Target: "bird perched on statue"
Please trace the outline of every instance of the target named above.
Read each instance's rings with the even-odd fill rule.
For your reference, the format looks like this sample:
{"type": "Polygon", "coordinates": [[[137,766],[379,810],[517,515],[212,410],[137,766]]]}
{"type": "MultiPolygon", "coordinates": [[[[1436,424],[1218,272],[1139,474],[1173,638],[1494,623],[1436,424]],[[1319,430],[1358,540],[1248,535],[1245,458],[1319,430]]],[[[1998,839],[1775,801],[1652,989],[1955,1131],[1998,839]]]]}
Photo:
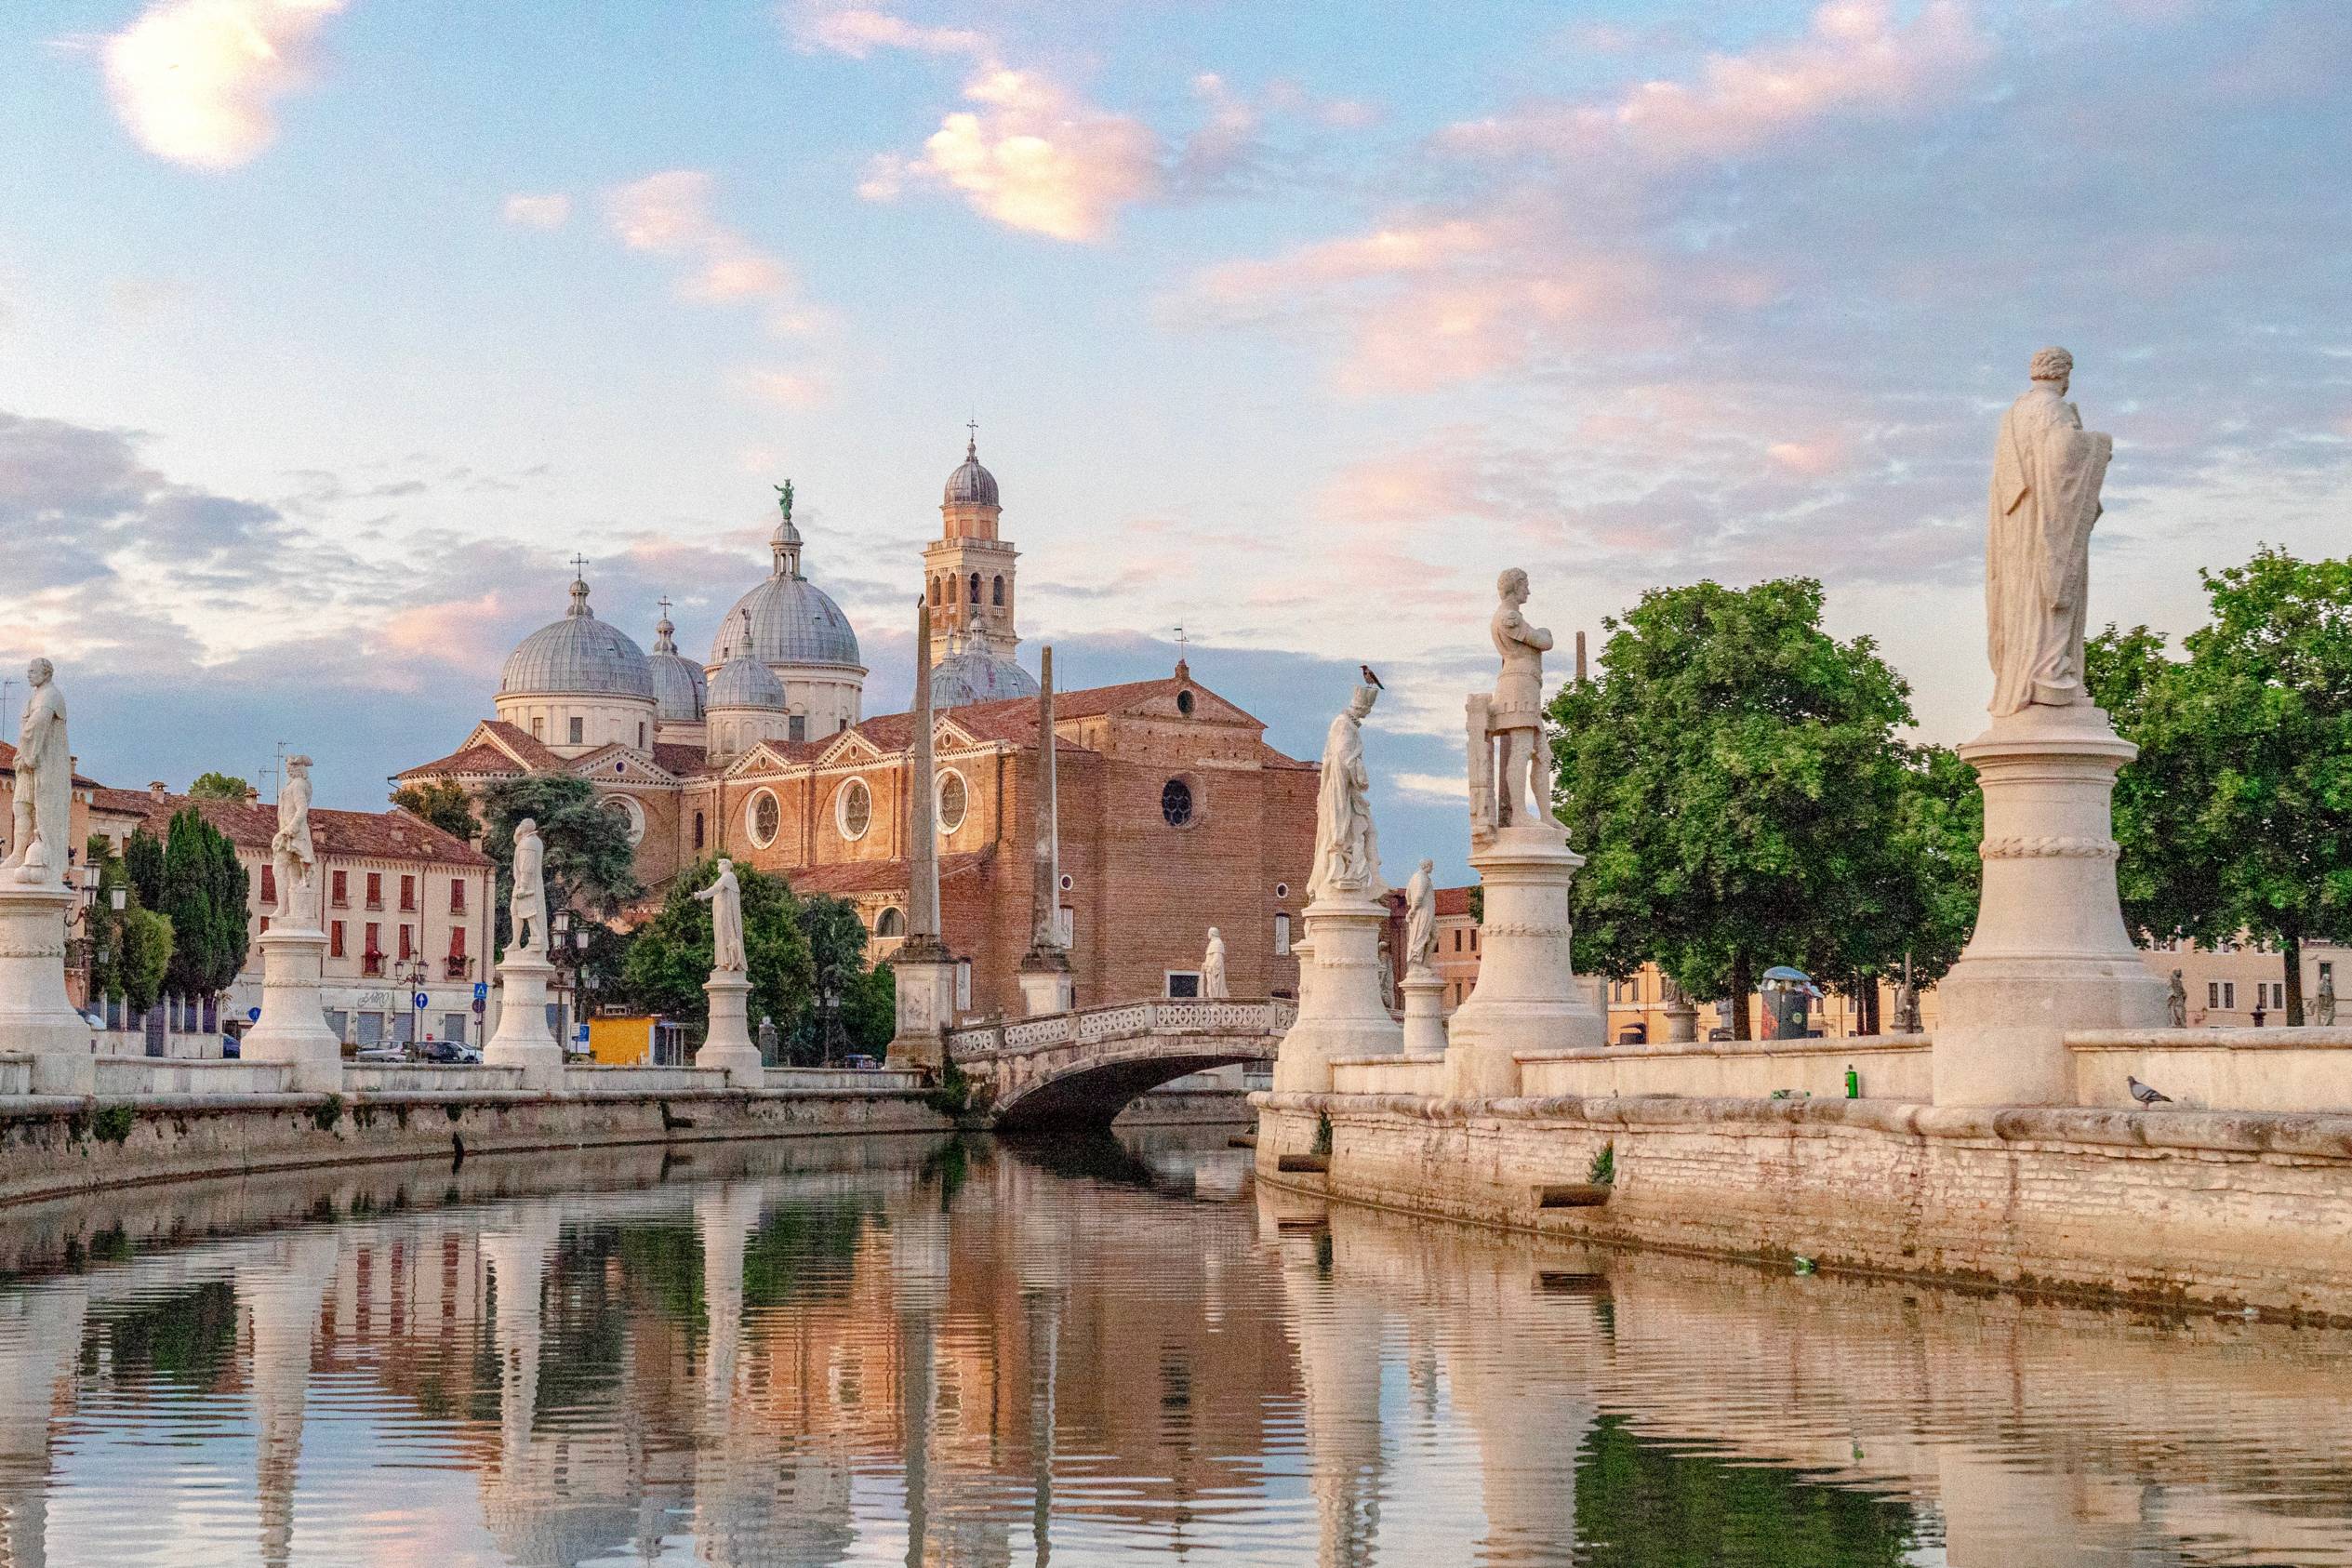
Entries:
{"type": "Polygon", "coordinates": [[[1360,664],[1360,671],[1363,684],[1375,689],[1386,690],[1376,674],[1368,664],[1360,664]]]}
{"type": "Polygon", "coordinates": [[[2159,1103],[2173,1103],[2172,1097],[2143,1083],[2133,1076],[2127,1075],[2127,1086],[2133,1098],[2143,1106],[2152,1106],[2159,1103]]]}

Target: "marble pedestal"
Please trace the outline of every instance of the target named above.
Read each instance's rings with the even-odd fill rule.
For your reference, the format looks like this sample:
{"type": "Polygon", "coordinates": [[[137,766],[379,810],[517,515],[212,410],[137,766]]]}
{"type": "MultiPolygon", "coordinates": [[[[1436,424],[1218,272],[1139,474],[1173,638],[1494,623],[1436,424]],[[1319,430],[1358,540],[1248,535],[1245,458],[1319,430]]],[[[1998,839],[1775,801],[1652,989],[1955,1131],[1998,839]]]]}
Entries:
{"type": "Polygon", "coordinates": [[[241,1040],[241,1060],[288,1063],[292,1088],[306,1092],[338,1092],[343,1084],[341,1043],[326,1023],[322,999],[323,962],[330,940],[324,931],[296,927],[275,927],[259,937],[263,971],[260,1016],[241,1040]]]}
{"type": "Polygon", "coordinates": [[[1572,968],[1569,887],[1584,858],[1568,848],[1559,829],[1517,823],[1503,830],[1468,857],[1483,887],[1480,972],[1472,992],[1448,1021],[1447,1093],[1455,1097],[1509,1096],[1520,1093],[1514,1052],[1597,1048],[1606,1044],[1606,1020],[1572,968]]]}
{"type": "Polygon", "coordinates": [[[0,871],[0,1051],[31,1055],[34,1093],[88,1095],[94,1087],[94,1030],[72,1004],[65,985],[66,916],[76,896],[67,887],[16,884],[13,871],[0,871]]]}
{"type": "Polygon", "coordinates": [[[1940,1017],[1932,1045],[1933,1098],[1937,1105],[2071,1105],[2076,1097],[2073,1065],[2062,1039],[2067,1030],[2168,1027],[2165,986],[2143,963],[2122,922],[2109,808],[2115,774],[2137,749],[2115,735],[2103,710],[2081,704],[2067,708],[2032,707],[2000,720],[1958,751],[1979,773],[1985,808],[1983,887],[1977,922],[1968,947],[1939,986],[1940,1017]]]}
{"type": "Polygon", "coordinates": [[[1403,1002],[1402,1045],[1405,1056],[1423,1057],[1442,1057],[1447,1046],[1447,1033],[1442,1006],[1443,980],[1425,965],[1410,969],[1400,986],[1403,1002]]]}
{"type": "Polygon", "coordinates": [[[693,1058],[696,1068],[725,1070],[730,1087],[751,1089],[764,1087],[765,1064],[750,1033],[748,1023],[748,997],[751,987],[747,976],[739,971],[713,971],[703,988],[709,1000],[709,1024],[705,1041],[693,1058]]]}
{"type": "Polygon", "coordinates": [[[886,1050],[886,1065],[938,1074],[946,1066],[946,1033],[953,1019],[956,960],[937,938],[910,937],[892,957],[896,999],[896,1032],[886,1050]]]}
{"type": "Polygon", "coordinates": [[[545,1012],[555,968],[543,953],[512,949],[498,965],[501,999],[497,1030],[483,1051],[484,1065],[521,1068],[525,1089],[554,1090],[563,1086],[564,1051],[549,1029],[545,1012]]]}
{"type": "Polygon", "coordinates": [[[1666,1042],[1671,1043],[1687,1043],[1696,1042],[1696,1007],[1688,998],[1678,994],[1666,1007],[1666,1042]]]}
{"type": "Polygon", "coordinates": [[[1027,1015],[1031,1017],[1070,1012],[1074,1004],[1074,986],[1067,956],[1057,950],[1034,949],[1023,958],[1017,977],[1027,1015]]]}
{"type": "Polygon", "coordinates": [[[1400,1055],[1404,1047],[1402,1029],[1388,1009],[1383,992],[1379,939],[1389,919],[1388,906],[1363,898],[1322,897],[1310,903],[1302,915],[1305,936],[1298,1015],[1280,1043],[1271,1082],[1276,1092],[1329,1093],[1332,1087],[1332,1057],[1400,1055]]]}

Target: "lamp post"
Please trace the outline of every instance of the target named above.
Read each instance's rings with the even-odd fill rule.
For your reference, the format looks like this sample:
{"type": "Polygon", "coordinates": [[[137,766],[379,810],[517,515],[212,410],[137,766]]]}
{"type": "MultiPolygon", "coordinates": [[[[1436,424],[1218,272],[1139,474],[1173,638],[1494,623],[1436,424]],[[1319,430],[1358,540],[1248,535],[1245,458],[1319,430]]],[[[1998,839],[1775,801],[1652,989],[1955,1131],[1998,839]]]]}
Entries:
{"type": "Polygon", "coordinates": [[[560,1011],[565,1022],[563,1046],[568,1056],[574,1047],[575,1023],[585,1024],[589,1017],[588,986],[583,963],[594,928],[587,923],[575,921],[569,909],[558,909],[551,920],[554,961],[566,977],[558,987],[568,987],[566,1005],[560,1011]]]}
{"type": "Polygon", "coordinates": [[[429,971],[426,962],[420,957],[395,961],[389,965],[389,977],[399,990],[401,1006],[412,1019],[411,1037],[408,1043],[410,1054],[414,1055],[419,1042],[414,1025],[418,1018],[418,1011],[414,1005],[414,995],[421,990],[429,971]]]}
{"type": "MultiPolygon", "coordinates": [[[[102,879],[100,866],[84,864],[72,868],[71,874],[75,898],[65,921],[69,934],[78,929],[81,933],[76,944],[77,970],[81,977],[81,1007],[86,1014],[92,1010],[95,976],[98,967],[100,924],[91,918],[97,907],[97,897],[102,879]]],[[[111,891],[111,908],[118,913],[126,907],[126,890],[119,884],[111,891]]]]}

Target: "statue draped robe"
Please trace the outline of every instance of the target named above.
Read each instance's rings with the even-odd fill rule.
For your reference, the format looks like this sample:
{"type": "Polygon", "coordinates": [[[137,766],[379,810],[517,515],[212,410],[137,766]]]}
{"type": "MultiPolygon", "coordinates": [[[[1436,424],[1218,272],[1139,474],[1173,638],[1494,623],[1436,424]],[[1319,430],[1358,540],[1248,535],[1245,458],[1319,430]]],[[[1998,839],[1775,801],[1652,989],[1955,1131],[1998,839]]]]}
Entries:
{"type": "Polygon", "coordinates": [[[1315,851],[1309,892],[1315,898],[1329,893],[1373,899],[1383,890],[1375,886],[1378,856],[1368,802],[1369,781],[1359,721],[1352,711],[1344,711],[1332,721],[1322,756],[1319,789],[1315,851]]]}
{"type": "Polygon", "coordinates": [[[549,941],[547,899],[544,880],[544,852],[542,839],[535,833],[517,836],[514,844],[513,885],[510,907],[511,941],[521,947],[526,924],[532,935],[528,950],[536,956],[545,956],[549,941]]]}
{"type": "Polygon", "coordinates": [[[723,870],[711,886],[695,894],[697,899],[711,902],[713,925],[713,972],[743,973],[748,969],[738,882],[732,870],[723,870]]]}
{"type": "Polygon", "coordinates": [[[2064,706],[2089,701],[2082,672],[2090,534],[2101,512],[2100,490],[2112,452],[2111,436],[2082,431],[2079,412],[2048,383],[2036,383],[2002,417],[1989,502],[1987,564],[1988,648],[1996,683],[1989,711],[1999,719],[2033,705],[2064,706]]]}
{"type": "Polygon", "coordinates": [[[1434,911],[1434,888],[1428,872],[1417,868],[1406,885],[1407,931],[1406,937],[1406,961],[1408,971],[1428,966],[1435,949],[1434,911]]]}
{"type": "Polygon", "coordinates": [[[42,886],[62,884],[72,840],[69,826],[72,795],[71,763],[64,702],[53,679],[33,690],[23,711],[15,763],[13,843],[7,866],[23,868],[19,880],[33,882],[31,856],[37,839],[42,856],[38,878],[42,886]]]}

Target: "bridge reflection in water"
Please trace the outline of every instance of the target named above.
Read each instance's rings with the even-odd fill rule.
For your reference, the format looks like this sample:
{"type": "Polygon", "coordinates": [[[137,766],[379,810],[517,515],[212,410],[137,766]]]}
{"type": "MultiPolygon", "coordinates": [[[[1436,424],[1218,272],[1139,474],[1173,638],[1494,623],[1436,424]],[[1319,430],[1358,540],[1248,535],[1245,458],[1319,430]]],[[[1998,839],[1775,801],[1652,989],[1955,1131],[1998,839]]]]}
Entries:
{"type": "Polygon", "coordinates": [[[25,1563],[1115,1563],[1155,1550],[1251,1564],[2352,1562],[2352,1368],[2342,1334],[2090,1310],[1538,1245],[1254,1191],[1241,1156],[1193,1136],[1059,1146],[1047,1163],[984,1140],[843,1139],[469,1163],[457,1173],[400,1167],[162,1188],[7,1212],[0,1229],[0,1562],[25,1563]]]}

